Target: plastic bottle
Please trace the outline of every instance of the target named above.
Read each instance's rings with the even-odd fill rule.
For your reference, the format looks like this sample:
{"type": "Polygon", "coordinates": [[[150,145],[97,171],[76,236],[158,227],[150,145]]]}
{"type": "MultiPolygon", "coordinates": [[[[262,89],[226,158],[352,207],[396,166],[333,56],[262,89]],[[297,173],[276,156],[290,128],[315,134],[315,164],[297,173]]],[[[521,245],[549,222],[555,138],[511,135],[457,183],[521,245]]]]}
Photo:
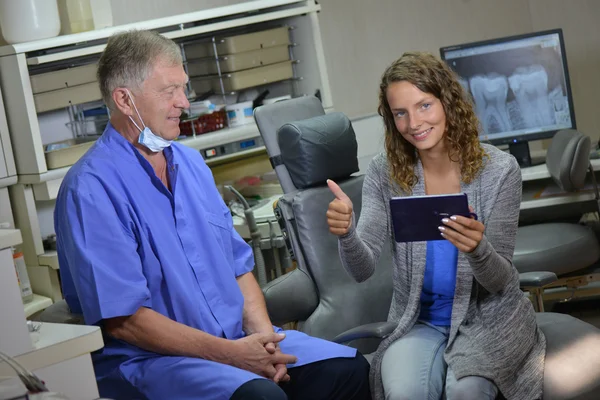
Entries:
{"type": "Polygon", "coordinates": [[[56,0],[0,0],[0,23],[2,30],[2,36],[7,43],[14,44],[53,37],[58,35],[60,31],[60,22],[56,0]]]}
{"type": "Polygon", "coordinates": [[[22,252],[16,252],[13,248],[13,259],[18,280],[22,299],[24,303],[30,303],[33,299],[33,294],[23,254],[22,252]]]}
{"type": "Polygon", "coordinates": [[[72,34],[87,31],[94,30],[94,22],[91,8],[89,0],[58,0],[58,6],[61,24],[61,34],[72,34]]]}

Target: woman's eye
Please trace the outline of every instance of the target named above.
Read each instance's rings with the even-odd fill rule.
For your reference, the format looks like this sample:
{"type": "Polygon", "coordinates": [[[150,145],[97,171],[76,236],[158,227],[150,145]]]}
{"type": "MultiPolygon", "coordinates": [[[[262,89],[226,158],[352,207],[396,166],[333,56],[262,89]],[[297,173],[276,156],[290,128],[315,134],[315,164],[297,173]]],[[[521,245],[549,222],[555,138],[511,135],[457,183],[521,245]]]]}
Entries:
{"type": "Polygon", "coordinates": [[[400,111],[396,113],[396,117],[400,117],[399,118],[404,116],[405,114],[405,112],[401,111],[400,111]]]}
{"type": "Polygon", "coordinates": [[[425,110],[430,108],[431,104],[429,103],[424,103],[422,106],[423,110],[424,108],[425,110]]]}

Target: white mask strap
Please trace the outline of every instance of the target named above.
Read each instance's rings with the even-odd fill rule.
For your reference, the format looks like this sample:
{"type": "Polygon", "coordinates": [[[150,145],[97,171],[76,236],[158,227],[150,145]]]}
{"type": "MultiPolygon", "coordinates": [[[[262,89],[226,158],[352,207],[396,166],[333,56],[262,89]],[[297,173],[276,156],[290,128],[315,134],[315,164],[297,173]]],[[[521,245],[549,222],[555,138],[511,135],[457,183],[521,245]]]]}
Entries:
{"type": "MultiPolygon", "coordinates": [[[[143,126],[145,127],[145,123],[143,121],[139,112],[131,95],[131,94],[127,88],[126,90],[127,92],[129,97],[131,100],[135,110],[143,126]]],[[[129,116],[130,119],[138,129],[141,133],[143,130],[143,129],[139,127],[137,123],[135,122],[131,116],[129,116]]]]}

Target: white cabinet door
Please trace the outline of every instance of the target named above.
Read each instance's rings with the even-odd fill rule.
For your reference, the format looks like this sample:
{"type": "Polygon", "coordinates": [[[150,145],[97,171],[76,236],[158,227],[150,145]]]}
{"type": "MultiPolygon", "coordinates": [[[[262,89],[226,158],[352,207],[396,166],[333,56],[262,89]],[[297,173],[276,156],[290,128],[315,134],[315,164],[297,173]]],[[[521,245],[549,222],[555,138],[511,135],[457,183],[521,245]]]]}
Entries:
{"type": "Polygon", "coordinates": [[[5,113],[4,103],[2,98],[2,94],[0,91],[0,179],[10,176],[16,175],[16,171],[12,148],[9,134],[7,121],[5,113]]]}
{"type": "Polygon", "coordinates": [[[6,164],[6,158],[4,152],[4,146],[1,139],[2,139],[0,134],[0,179],[8,177],[8,170],[6,164]]]}
{"type": "MultiPolygon", "coordinates": [[[[10,248],[0,249],[0,292],[2,295],[2,308],[0,312],[0,348],[10,356],[14,356],[28,352],[32,350],[32,344],[27,327],[23,304],[14,266],[12,252],[10,248]]],[[[5,229],[0,232],[6,232],[5,229]]]]}

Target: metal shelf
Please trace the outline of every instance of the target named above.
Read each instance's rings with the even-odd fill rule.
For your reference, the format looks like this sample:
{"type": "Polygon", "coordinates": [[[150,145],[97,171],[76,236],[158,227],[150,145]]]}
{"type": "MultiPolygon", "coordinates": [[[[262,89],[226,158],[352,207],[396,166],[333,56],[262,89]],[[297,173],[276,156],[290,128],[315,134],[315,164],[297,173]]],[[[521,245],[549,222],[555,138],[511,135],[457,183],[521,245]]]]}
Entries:
{"type": "MultiPolygon", "coordinates": [[[[230,128],[225,128],[220,130],[178,140],[177,142],[188,147],[198,150],[217,146],[240,140],[253,138],[259,135],[259,131],[255,123],[230,128]]],[[[47,171],[41,174],[35,174],[19,175],[17,183],[34,185],[34,189],[35,193],[43,193],[42,198],[38,199],[36,195],[36,200],[50,200],[55,199],[58,187],[71,166],[61,168],[47,171]]],[[[216,158],[205,161],[209,164],[214,161],[218,161],[221,158],[216,158]]]]}
{"type": "MultiPolygon", "coordinates": [[[[207,32],[226,29],[222,27],[214,27],[219,24],[208,24],[188,29],[182,29],[181,27],[191,23],[199,23],[220,18],[232,17],[236,15],[287,6],[290,8],[277,12],[293,15],[301,15],[308,12],[320,11],[321,7],[313,1],[297,0],[259,0],[227,6],[140,22],[73,34],[59,36],[52,38],[0,47],[0,56],[73,46],[81,46],[91,42],[107,40],[112,34],[133,29],[156,30],[170,29],[164,35],[171,38],[196,35],[199,28],[206,28],[207,32]],[[289,7],[298,3],[306,4],[293,6],[289,7]]],[[[236,18],[228,21],[220,22],[221,25],[228,24],[234,26],[243,26],[248,18],[236,18]]],[[[259,14],[253,17],[259,19],[266,15],[273,14],[274,12],[259,14]]],[[[72,53],[64,58],[74,58],[72,53]]],[[[97,52],[103,51],[104,44],[97,52]]]]}

